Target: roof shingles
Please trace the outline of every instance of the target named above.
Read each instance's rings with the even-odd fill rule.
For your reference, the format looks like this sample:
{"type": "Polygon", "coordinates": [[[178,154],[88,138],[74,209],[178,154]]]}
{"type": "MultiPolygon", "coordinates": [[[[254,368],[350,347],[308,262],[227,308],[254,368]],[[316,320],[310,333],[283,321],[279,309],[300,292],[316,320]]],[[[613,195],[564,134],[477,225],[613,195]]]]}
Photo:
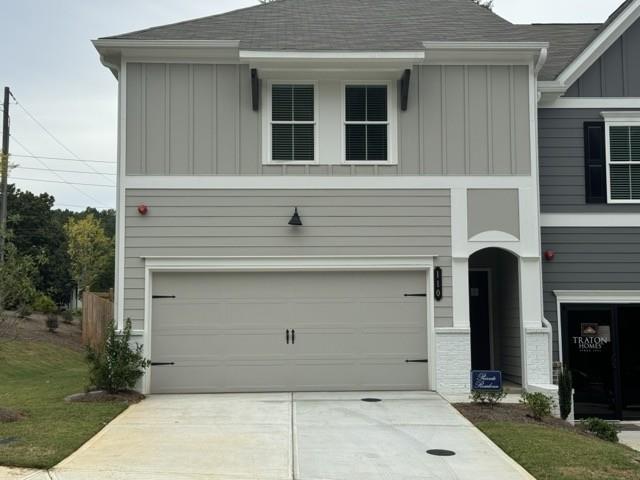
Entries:
{"type": "MultiPolygon", "coordinates": [[[[108,39],[149,40],[239,40],[242,49],[257,50],[318,51],[406,51],[421,50],[424,41],[480,41],[503,42],[526,41],[547,41],[551,43],[549,60],[541,73],[541,80],[553,80],[586,46],[603,25],[594,24],[515,25],[469,0],[279,0],[274,2],[221,14],[114,36],[108,39]]],[[[618,10],[608,21],[612,19],[623,10],[618,10]]]]}

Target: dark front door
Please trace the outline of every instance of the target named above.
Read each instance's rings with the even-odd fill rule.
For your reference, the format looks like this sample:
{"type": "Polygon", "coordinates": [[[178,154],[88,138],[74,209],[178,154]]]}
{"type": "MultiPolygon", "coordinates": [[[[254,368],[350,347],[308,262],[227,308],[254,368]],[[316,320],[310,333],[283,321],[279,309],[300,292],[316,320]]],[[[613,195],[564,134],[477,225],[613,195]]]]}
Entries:
{"type": "Polygon", "coordinates": [[[472,370],[488,370],[492,369],[491,360],[490,299],[489,276],[489,271],[469,271],[470,311],[472,370]]]}
{"type": "Polygon", "coordinates": [[[640,343],[640,306],[634,305],[632,306],[621,306],[618,310],[619,364],[621,393],[620,394],[622,418],[630,420],[640,419],[640,353],[638,347],[640,343]]]}
{"type": "Polygon", "coordinates": [[[640,419],[640,356],[637,351],[637,343],[640,336],[640,307],[619,305],[564,305],[562,309],[563,345],[563,360],[569,367],[572,373],[575,392],[574,402],[576,418],[598,417],[608,419],[622,419],[629,420],[640,419]]]}

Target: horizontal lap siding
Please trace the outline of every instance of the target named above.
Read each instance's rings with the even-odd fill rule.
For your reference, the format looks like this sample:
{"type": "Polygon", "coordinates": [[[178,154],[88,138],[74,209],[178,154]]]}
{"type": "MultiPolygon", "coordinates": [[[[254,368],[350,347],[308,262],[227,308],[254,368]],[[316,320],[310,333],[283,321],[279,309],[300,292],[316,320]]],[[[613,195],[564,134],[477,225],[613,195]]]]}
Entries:
{"type": "Polygon", "coordinates": [[[640,205],[618,204],[586,204],[585,179],[584,122],[603,121],[602,109],[539,109],[540,185],[541,207],[542,213],[633,212],[640,212],[640,205]]]}
{"type": "Polygon", "coordinates": [[[554,325],[554,348],[556,360],[558,355],[557,308],[554,290],[640,290],[640,228],[542,228],[543,250],[552,250],[557,253],[553,262],[543,262],[544,298],[545,317],[554,325]]]}
{"type": "Polygon", "coordinates": [[[125,317],[131,318],[135,328],[142,328],[144,301],[144,263],[141,256],[230,256],[355,255],[438,255],[437,264],[443,268],[445,298],[436,304],[436,324],[440,327],[452,326],[451,273],[451,222],[450,195],[448,190],[365,190],[361,191],[339,190],[128,190],[126,195],[125,286],[125,317]],[[296,205],[299,209],[304,226],[296,230],[287,225],[296,205]],[[148,216],[140,216],[136,208],[141,202],[150,206],[148,216]]]}
{"type": "MultiPolygon", "coordinates": [[[[126,75],[126,170],[128,175],[220,175],[377,176],[418,175],[529,175],[531,162],[530,134],[529,69],[525,66],[414,66],[412,73],[407,111],[398,111],[398,165],[341,165],[340,118],[320,116],[319,139],[322,165],[262,165],[262,112],[252,111],[250,68],[246,65],[210,65],[129,63],[126,75]]],[[[337,81],[319,81],[319,103],[324,106],[337,100],[341,87],[337,81]],[[336,88],[325,90],[320,86],[336,83],[336,88]]]]}

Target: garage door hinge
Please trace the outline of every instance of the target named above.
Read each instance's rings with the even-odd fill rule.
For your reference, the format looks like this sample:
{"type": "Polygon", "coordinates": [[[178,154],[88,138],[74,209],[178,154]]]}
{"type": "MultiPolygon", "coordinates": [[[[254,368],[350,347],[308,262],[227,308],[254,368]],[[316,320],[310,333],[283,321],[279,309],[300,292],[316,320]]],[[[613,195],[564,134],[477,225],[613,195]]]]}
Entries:
{"type": "Polygon", "coordinates": [[[151,366],[171,366],[175,365],[175,362],[153,362],[152,361],[151,366]]]}
{"type": "Polygon", "coordinates": [[[174,299],[177,297],[174,295],[153,295],[152,298],[155,299],[174,299]]]}

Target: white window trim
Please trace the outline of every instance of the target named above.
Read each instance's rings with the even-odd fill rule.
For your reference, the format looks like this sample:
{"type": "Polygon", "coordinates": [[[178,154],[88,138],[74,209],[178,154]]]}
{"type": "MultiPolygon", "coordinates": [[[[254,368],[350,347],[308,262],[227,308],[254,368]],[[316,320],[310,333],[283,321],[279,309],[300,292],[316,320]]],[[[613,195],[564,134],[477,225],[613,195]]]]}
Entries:
{"type": "MultiPolygon", "coordinates": [[[[607,178],[606,182],[607,186],[607,203],[612,204],[640,204],[640,200],[626,200],[612,199],[611,178],[611,167],[612,163],[610,153],[610,128],[618,126],[625,127],[637,126],[640,127],[640,112],[630,112],[602,112],[601,114],[605,121],[606,174],[607,178]]],[[[631,162],[612,162],[615,164],[631,164],[631,162]]],[[[640,164],[640,162],[634,162],[640,164]]]]}
{"type": "MultiPolygon", "coordinates": [[[[397,144],[398,115],[397,108],[397,89],[396,82],[391,81],[353,80],[343,81],[341,87],[341,164],[346,165],[398,165],[397,144]],[[346,156],[346,88],[353,85],[372,86],[387,86],[387,110],[388,114],[387,123],[388,127],[387,148],[387,160],[383,161],[347,161],[346,156]]],[[[372,124],[385,122],[369,122],[372,124]]],[[[355,123],[361,124],[364,122],[356,122],[355,123]]]]}
{"type": "Polygon", "coordinates": [[[320,162],[318,132],[319,134],[319,111],[318,82],[314,80],[267,80],[264,92],[264,99],[262,112],[262,136],[263,140],[262,165],[318,165],[320,162]],[[314,161],[301,161],[273,160],[272,155],[272,85],[313,85],[314,89],[314,161]]]}

